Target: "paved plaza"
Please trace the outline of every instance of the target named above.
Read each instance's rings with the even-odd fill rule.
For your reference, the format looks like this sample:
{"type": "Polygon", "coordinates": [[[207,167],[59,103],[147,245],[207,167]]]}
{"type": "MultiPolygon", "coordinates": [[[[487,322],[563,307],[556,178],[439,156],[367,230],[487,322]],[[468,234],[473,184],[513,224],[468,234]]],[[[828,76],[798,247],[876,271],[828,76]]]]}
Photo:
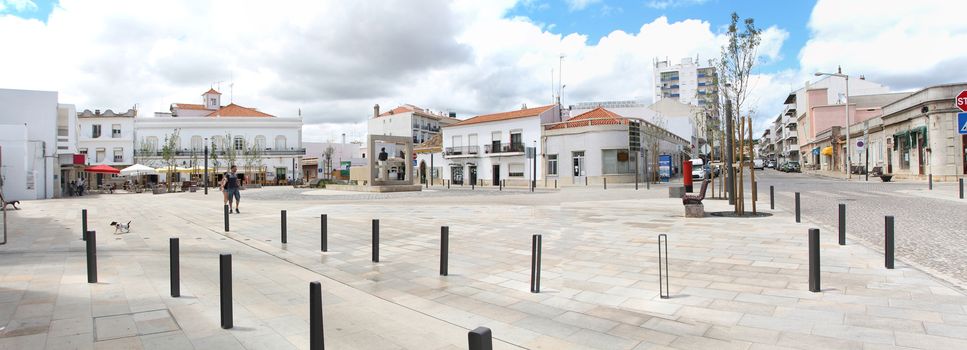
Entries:
{"type": "MultiPolygon", "coordinates": [[[[242,191],[241,214],[231,214],[231,232],[223,233],[221,193],[121,194],[23,202],[24,210],[8,212],[8,244],[0,247],[0,349],[309,349],[308,283],[319,280],[323,285],[326,345],[333,349],[467,349],[467,331],[482,325],[492,329],[496,349],[907,349],[967,349],[967,298],[962,287],[964,261],[948,254],[934,266],[919,257],[924,247],[908,248],[923,237],[945,237],[955,251],[965,238],[908,225],[912,212],[898,210],[896,269],[888,270],[874,237],[883,228],[879,211],[862,218],[861,208],[851,209],[849,244],[838,246],[835,229],[835,201],[804,194],[805,222],[797,225],[791,211],[791,185],[777,192],[777,210],[768,210],[768,183],[824,187],[808,176],[771,173],[761,178],[758,208],[772,216],[755,218],[712,217],[685,219],[680,199],[670,199],[665,184],[637,191],[630,185],[609,185],[608,189],[579,187],[539,190],[480,188],[433,189],[420,193],[363,194],[277,187],[242,191]],[[219,324],[218,254],[233,254],[234,329],[224,330],[219,324]],[[97,231],[99,282],[87,284],[80,214],[86,207],[91,228],[97,231]],[[821,227],[822,292],[808,292],[807,229],[821,227]],[[181,298],[169,296],[168,243],[172,236],[181,241],[181,298]],[[659,298],[657,237],[668,234],[670,299],[659,298]],[[529,293],[532,234],[543,235],[541,293],[529,293]],[[449,276],[439,276],[440,226],[449,226],[449,276]],[[371,219],[380,219],[380,263],[371,262],[371,219]],[[329,252],[320,252],[320,214],[328,214],[329,252]],[[132,233],[115,235],[110,221],[132,221],[132,233]],[[280,242],[280,210],[287,210],[288,244],[280,242]]],[[[928,213],[937,200],[963,212],[964,203],[909,192],[903,200],[928,213]]],[[[850,189],[828,195],[836,199],[859,198],[869,191],[850,189]]],[[[725,200],[705,200],[706,212],[730,210],[725,200]]],[[[898,188],[884,196],[901,196],[912,189],[898,188]]]]}

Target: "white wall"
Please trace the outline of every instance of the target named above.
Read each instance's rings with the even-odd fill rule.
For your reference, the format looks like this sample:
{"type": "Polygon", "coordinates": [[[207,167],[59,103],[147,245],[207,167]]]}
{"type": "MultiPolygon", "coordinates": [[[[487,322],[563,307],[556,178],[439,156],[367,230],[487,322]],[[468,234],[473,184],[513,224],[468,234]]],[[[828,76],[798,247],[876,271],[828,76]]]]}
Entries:
{"type": "Polygon", "coordinates": [[[0,130],[10,131],[0,135],[0,146],[4,146],[2,175],[8,180],[3,187],[5,198],[12,200],[53,198],[56,191],[54,184],[55,180],[54,174],[59,174],[59,166],[56,166],[58,96],[57,92],[0,89],[0,124],[5,124],[0,130]],[[22,163],[13,158],[25,157],[22,163]],[[32,180],[32,188],[27,187],[32,180]]]}
{"type": "Polygon", "coordinates": [[[121,166],[134,164],[134,150],[136,146],[134,139],[134,117],[79,117],[78,122],[80,131],[78,137],[78,153],[82,149],[87,149],[87,162],[92,165],[101,164],[121,166]],[[123,157],[121,161],[115,162],[113,157],[115,148],[122,148],[123,157]],[[97,138],[92,138],[92,125],[101,125],[101,135],[97,138]],[[112,136],[112,128],[114,124],[119,124],[121,128],[121,136],[116,138],[112,136]],[[96,158],[96,152],[97,148],[105,148],[105,158],[99,162],[96,158]]]}
{"type": "MultiPolygon", "coordinates": [[[[469,179],[469,170],[466,163],[474,163],[477,167],[477,178],[482,179],[489,183],[493,180],[492,167],[495,163],[500,165],[500,179],[506,179],[523,181],[531,179],[532,173],[533,159],[526,159],[523,153],[516,153],[512,155],[494,154],[484,154],[485,145],[491,145],[493,131],[499,131],[502,145],[510,145],[510,132],[520,130],[522,143],[526,147],[535,147],[535,140],[539,158],[543,153],[540,140],[542,127],[541,122],[541,116],[535,116],[508,120],[484,123],[464,125],[454,125],[443,128],[443,148],[453,147],[453,136],[460,135],[462,140],[461,146],[470,146],[469,134],[477,134],[477,142],[473,145],[478,146],[479,152],[476,156],[449,156],[443,170],[442,179],[452,180],[449,164],[460,164],[464,169],[464,179],[469,179]],[[509,171],[510,164],[524,164],[524,177],[509,177],[509,171]]],[[[543,179],[543,160],[538,158],[537,167],[537,180],[543,179]]],[[[435,162],[435,166],[439,167],[441,163],[435,162]]]]}
{"type": "MultiPolygon", "coordinates": [[[[583,180],[576,180],[573,174],[572,154],[576,151],[585,151],[584,160],[585,176],[592,177],[599,177],[603,175],[603,167],[602,150],[619,149],[627,150],[629,146],[629,139],[627,126],[622,125],[570,128],[571,133],[547,134],[546,139],[546,155],[557,154],[558,158],[558,176],[548,175],[548,179],[559,179],[561,184],[577,184],[584,185],[583,180]]],[[[630,160],[634,162],[634,154],[630,154],[630,160]]],[[[555,131],[549,131],[549,133],[555,133],[555,131]]]]}

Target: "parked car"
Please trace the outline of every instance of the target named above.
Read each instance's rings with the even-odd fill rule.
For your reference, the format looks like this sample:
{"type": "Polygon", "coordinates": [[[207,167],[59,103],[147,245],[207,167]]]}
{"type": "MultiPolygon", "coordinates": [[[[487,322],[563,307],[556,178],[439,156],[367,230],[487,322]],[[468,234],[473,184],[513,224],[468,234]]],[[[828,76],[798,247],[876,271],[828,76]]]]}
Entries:
{"type": "Polygon", "coordinates": [[[692,164],[692,179],[705,179],[708,174],[704,165],[704,161],[701,159],[695,158],[697,159],[689,159],[692,164]]]}
{"type": "Polygon", "coordinates": [[[756,169],[763,170],[765,166],[764,164],[765,162],[761,159],[754,159],[753,164],[754,169],[756,169]]]}
{"type": "Polygon", "coordinates": [[[766,167],[774,169],[778,168],[775,160],[770,160],[766,163],[766,167]]]}
{"type": "Polygon", "coordinates": [[[792,161],[784,163],[781,167],[780,170],[784,172],[801,172],[801,168],[799,162],[793,161],[792,161]]]}

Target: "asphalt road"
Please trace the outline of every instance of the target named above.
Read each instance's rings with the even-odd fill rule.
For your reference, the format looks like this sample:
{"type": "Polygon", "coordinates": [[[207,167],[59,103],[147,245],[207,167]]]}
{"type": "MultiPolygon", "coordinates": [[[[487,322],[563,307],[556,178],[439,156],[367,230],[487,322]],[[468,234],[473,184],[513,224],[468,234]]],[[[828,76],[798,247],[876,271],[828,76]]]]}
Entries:
{"type": "Polygon", "coordinates": [[[782,173],[771,169],[756,173],[759,186],[760,206],[767,208],[769,185],[775,186],[777,209],[794,211],[794,193],[800,191],[804,231],[809,227],[820,226],[824,236],[835,235],[838,230],[838,204],[845,203],[847,207],[847,245],[858,241],[882,252],[884,244],[885,216],[891,215],[895,217],[896,259],[910,264],[947,281],[963,289],[967,289],[967,199],[960,200],[956,183],[935,184],[932,192],[924,182],[899,182],[883,183],[876,177],[867,182],[862,179],[849,181],[804,174],[782,173]]]}

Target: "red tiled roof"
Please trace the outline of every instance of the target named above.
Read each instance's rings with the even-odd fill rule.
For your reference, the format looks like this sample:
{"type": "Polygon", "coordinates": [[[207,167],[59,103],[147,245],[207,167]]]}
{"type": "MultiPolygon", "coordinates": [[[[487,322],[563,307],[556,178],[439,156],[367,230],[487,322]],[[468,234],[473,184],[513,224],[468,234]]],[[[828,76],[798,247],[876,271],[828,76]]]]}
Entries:
{"type": "Polygon", "coordinates": [[[206,106],[198,104],[191,104],[178,103],[174,104],[176,108],[182,109],[193,110],[207,110],[206,106]]]}
{"type": "Polygon", "coordinates": [[[448,126],[457,126],[475,124],[513,119],[536,116],[554,107],[556,105],[548,105],[532,108],[530,108],[507,112],[476,116],[450,125],[448,126]]]}
{"type": "Polygon", "coordinates": [[[212,93],[220,95],[222,94],[212,88],[206,92],[201,95],[204,95],[212,93]]]}
{"type": "Polygon", "coordinates": [[[599,125],[616,125],[620,124],[624,125],[628,124],[629,119],[611,111],[601,107],[599,107],[571,118],[563,123],[552,125],[546,129],[551,130],[576,127],[599,125]]]}
{"type": "Polygon", "coordinates": [[[399,106],[389,111],[379,114],[378,117],[392,115],[409,112],[413,112],[415,110],[411,108],[406,106],[399,106]]]}
{"type": "Polygon", "coordinates": [[[240,106],[232,103],[208,114],[209,117],[275,117],[275,116],[255,110],[256,109],[240,106]]]}

